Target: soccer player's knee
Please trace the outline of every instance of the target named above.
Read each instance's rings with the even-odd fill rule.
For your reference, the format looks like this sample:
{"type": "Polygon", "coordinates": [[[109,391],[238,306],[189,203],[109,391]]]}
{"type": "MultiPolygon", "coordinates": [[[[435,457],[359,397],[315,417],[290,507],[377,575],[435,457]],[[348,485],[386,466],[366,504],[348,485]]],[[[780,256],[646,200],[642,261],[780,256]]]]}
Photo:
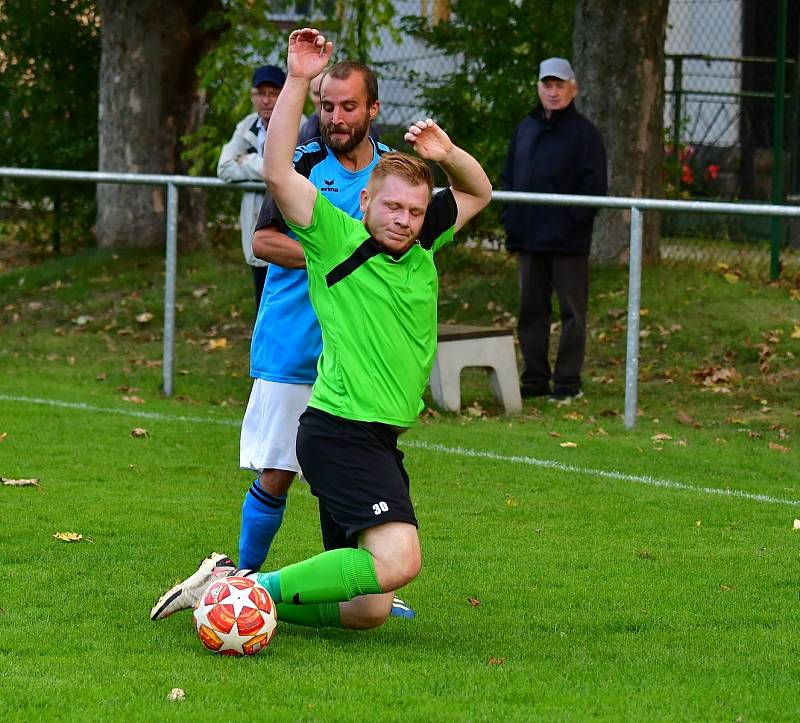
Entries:
{"type": "Polygon", "coordinates": [[[421,569],[422,562],[421,557],[421,553],[418,547],[406,557],[403,573],[406,578],[404,585],[416,578],[421,569]]]}
{"type": "Polygon", "coordinates": [[[418,546],[405,550],[404,553],[393,558],[387,568],[385,578],[387,579],[382,580],[384,590],[394,590],[404,586],[416,578],[420,571],[421,567],[421,554],[418,546]]]}

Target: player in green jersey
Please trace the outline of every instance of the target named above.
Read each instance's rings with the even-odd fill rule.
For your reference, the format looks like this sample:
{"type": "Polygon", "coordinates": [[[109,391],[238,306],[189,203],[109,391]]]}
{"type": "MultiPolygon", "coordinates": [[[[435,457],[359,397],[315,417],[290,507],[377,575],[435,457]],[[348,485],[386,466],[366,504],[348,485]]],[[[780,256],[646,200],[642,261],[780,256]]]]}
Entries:
{"type": "MultiPolygon", "coordinates": [[[[276,601],[279,621],[315,626],[338,626],[357,629],[380,626],[389,615],[394,592],[415,578],[421,567],[421,553],[408,479],[397,444],[398,435],[413,424],[422,406],[421,395],[430,373],[436,349],[438,279],[433,254],[490,201],[492,186],[479,163],[451,140],[431,119],[410,126],[405,136],[419,157],[392,152],[380,158],[360,199],[364,217],[360,222],[332,206],[309,180],[295,171],[292,162],[300,116],[310,80],[323,71],[332,54],[332,46],[316,29],[304,28],[289,35],[288,77],[272,115],[264,159],[264,177],[284,217],[302,245],[308,272],[310,297],[322,329],[323,350],[309,406],[301,418],[297,439],[298,459],[314,495],[318,498],[325,553],[270,573],[253,573],[276,601]],[[431,198],[434,178],[425,161],[435,161],[446,173],[451,185],[431,198]]],[[[213,554],[180,587],[180,600],[173,601],[177,610],[192,603],[212,578],[230,574],[232,567],[225,555],[213,554]]]]}

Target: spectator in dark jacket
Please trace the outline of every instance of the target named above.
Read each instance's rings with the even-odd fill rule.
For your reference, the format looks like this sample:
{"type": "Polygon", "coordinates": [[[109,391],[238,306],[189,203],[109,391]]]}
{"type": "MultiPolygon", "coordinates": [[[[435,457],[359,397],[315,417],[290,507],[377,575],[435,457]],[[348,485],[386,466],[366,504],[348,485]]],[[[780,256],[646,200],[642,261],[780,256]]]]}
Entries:
{"type": "MultiPolygon", "coordinates": [[[[524,364],[520,387],[523,397],[548,396],[554,401],[569,400],[582,396],[581,377],[586,341],[586,317],[588,298],[588,265],[595,208],[586,207],[526,205],[506,204],[503,214],[508,250],[518,253],[520,286],[518,333],[524,364]],[[558,295],[562,325],[555,365],[551,372],[548,356],[552,308],[551,303],[553,291],[558,295]]],[[[607,195],[607,161],[602,137],[594,125],[576,110],[573,100],[578,92],[575,77],[569,61],[559,58],[551,58],[540,63],[538,90],[540,102],[518,126],[512,136],[505,165],[501,175],[502,189],[509,191],[589,195],[607,195]]]]}

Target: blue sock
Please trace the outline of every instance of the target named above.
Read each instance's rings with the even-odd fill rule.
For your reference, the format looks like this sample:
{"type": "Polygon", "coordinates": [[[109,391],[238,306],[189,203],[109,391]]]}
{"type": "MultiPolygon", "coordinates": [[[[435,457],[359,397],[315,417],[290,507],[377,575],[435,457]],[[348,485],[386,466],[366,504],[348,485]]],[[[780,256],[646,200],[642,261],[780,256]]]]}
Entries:
{"type": "Polygon", "coordinates": [[[239,543],[239,567],[244,569],[259,570],[267,556],[271,543],[281,525],[286,505],[286,496],[277,497],[270,494],[260,487],[258,480],[256,480],[246,494],[242,509],[241,525],[239,543]]]}
{"type": "Polygon", "coordinates": [[[273,600],[277,604],[282,602],[282,595],[280,589],[280,582],[279,571],[273,571],[275,572],[263,573],[259,573],[256,577],[258,583],[265,587],[273,600]]]}

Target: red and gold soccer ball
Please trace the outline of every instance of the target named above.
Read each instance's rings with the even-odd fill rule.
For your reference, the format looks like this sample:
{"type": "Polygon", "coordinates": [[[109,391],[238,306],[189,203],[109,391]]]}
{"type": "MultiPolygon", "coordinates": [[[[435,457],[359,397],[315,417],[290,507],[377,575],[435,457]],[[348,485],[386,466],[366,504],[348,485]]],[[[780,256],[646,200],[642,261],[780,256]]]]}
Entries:
{"type": "Polygon", "coordinates": [[[275,633],[277,621],[274,604],[267,590],[254,580],[236,575],[213,581],[203,594],[194,609],[195,628],[202,644],[211,651],[225,655],[253,655],[267,647],[275,633]]]}

